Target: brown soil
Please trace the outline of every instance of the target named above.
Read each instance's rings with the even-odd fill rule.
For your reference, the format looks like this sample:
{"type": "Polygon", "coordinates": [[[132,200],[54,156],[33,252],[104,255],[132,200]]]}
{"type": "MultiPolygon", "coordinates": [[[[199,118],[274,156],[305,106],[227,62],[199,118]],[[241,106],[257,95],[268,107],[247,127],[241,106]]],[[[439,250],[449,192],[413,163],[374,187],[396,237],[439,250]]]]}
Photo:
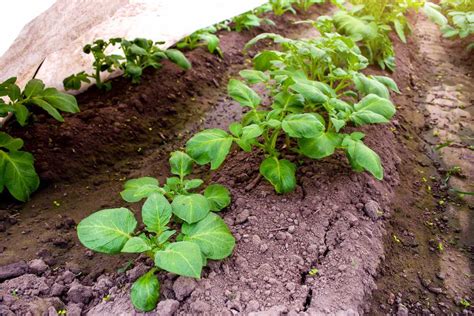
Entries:
{"type": "MultiPolygon", "coordinates": [[[[396,120],[388,125],[365,128],[367,143],[381,156],[386,174],[384,181],[380,182],[367,175],[353,173],[342,154],[320,161],[301,160],[298,172],[298,188],[293,194],[277,196],[270,186],[258,177],[259,156],[235,151],[224,165],[211,179],[229,186],[233,197],[232,206],[222,214],[238,241],[234,254],[224,262],[212,262],[198,282],[168,274],[161,276],[162,303],[156,312],[163,315],[169,303],[178,314],[247,314],[254,311],[271,310],[276,315],[285,314],[341,313],[345,315],[403,313],[405,307],[415,314],[462,311],[449,297],[439,293],[438,288],[445,292],[441,280],[434,277],[440,266],[440,257],[431,239],[447,241],[459,236],[456,219],[443,220],[445,207],[438,204],[440,198],[447,198],[446,188],[440,185],[441,173],[422,136],[426,128],[424,114],[414,101],[429,86],[433,68],[425,65],[418,49],[417,32],[406,46],[396,42],[398,68],[394,76],[404,95],[392,95],[399,108],[396,120]],[[369,218],[364,206],[375,202],[381,212],[369,218]],[[318,269],[316,276],[308,272],[318,269]],[[425,191],[429,183],[432,192],[425,191]]],[[[164,179],[168,174],[167,160],[169,151],[181,145],[191,132],[207,127],[224,127],[241,114],[241,108],[227,99],[225,88],[228,77],[235,74],[249,62],[240,52],[245,42],[262,30],[248,32],[219,34],[225,56],[223,61],[199,49],[186,54],[194,66],[192,71],[182,72],[169,63],[159,72],[148,72],[139,86],[129,85],[125,79],[114,80],[112,92],[105,94],[92,89],[79,96],[82,111],[80,115],[67,117],[65,125],[39,118],[28,131],[32,141],[26,142],[36,157],[40,174],[49,181],[25,206],[8,205],[1,218],[0,266],[13,263],[9,268],[31,273],[0,283],[0,315],[4,305],[16,314],[24,314],[28,310],[41,314],[51,306],[56,310],[67,309],[69,316],[80,310],[95,315],[134,314],[127,295],[130,283],[151,263],[144,258],[93,254],[82,247],[75,234],[75,223],[99,208],[122,205],[118,194],[125,179],[147,175],[164,179]],[[31,262],[29,268],[17,262],[40,257],[51,267],[40,273],[31,262]],[[135,267],[125,273],[116,270],[130,262],[135,267]],[[63,286],[62,291],[51,292],[63,286]]],[[[264,29],[296,37],[308,33],[308,25],[290,25],[289,20],[306,18],[286,15],[276,21],[281,27],[264,29]]],[[[328,8],[313,9],[312,16],[328,8]]],[[[446,249],[459,247],[443,243],[446,249]]],[[[139,206],[132,205],[131,209],[138,213],[139,206]]]]}

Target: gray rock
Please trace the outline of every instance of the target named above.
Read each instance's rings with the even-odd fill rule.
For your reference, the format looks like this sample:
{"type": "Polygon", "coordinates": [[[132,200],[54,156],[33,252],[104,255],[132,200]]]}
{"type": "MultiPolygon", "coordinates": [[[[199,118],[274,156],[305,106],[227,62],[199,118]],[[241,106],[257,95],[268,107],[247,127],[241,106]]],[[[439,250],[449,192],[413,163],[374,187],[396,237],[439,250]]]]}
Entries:
{"type": "Polygon", "coordinates": [[[167,300],[160,301],[157,306],[156,311],[157,315],[164,316],[173,316],[179,307],[179,302],[175,300],[171,299],[167,299],[167,300]]]}
{"type": "Polygon", "coordinates": [[[246,311],[249,312],[253,312],[258,311],[258,310],[260,307],[260,303],[256,300],[252,300],[247,304],[246,311]]]}
{"type": "Polygon", "coordinates": [[[3,266],[0,267],[0,281],[2,281],[17,277],[27,273],[28,269],[28,265],[23,261],[19,261],[21,262],[18,262],[3,266]]]}
{"type": "Polygon", "coordinates": [[[90,287],[81,285],[81,284],[76,281],[71,286],[68,292],[67,293],[68,302],[77,303],[82,303],[86,304],[92,299],[93,295],[93,293],[90,287]]]}
{"type": "Polygon", "coordinates": [[[50,296],[61,296],[64,292],[66,288],[65,286],[58,283],[54,283],[51,288],[50,296]]]}
{"type": "Polygon", "coordinates": [[[399,304],[397,314],[397,316],[408,316],[409,314],[408,310],[403,304],[399,304]]]}
{"type": "Polygon", "coordinates": [[[49,293],[50,287],[45,283],[46,279],[43,277],[39,277],[33,274],[25,274],[16,278],[8,280],[1,284],[0,283],[0,288],[9,291],[15,290],[19,293],[26,295],[33,296],[44,295],[49,293]]]}
{"type": "Polygon", "coordinates": [[[78,304],[73,303],[69,303],[67,306],[67,316],[81,316],[82,314],[82,309],[80,305],[78,304]]]}
{"type": "Polygon", "coordinates": [[[45,272],[48,268],[48,265],[41,259],[35,259],[29,262],[29,271],[35,274],[40,275],[45,272]]]}
{"type": "Polygon", "coordinates": [[[193,292],[197,285],[196,281],[192,278],[184,277],[180,276],[174,283],[173,286],[173,290],[177,299],[180,301],[187,297],[193,292]]]}
{"type": "Polygon", "coordinates": [[[248,209],[244,209],[243,211],[238,214],[237,215],[235,221],[236,224],[241,224],[245,222],[248,218],[250,215],[250,211],[248,209]]]}
{"type": "Polygon", "coordinates": [[[55,308],[53,307],[55,306],[50,306],[48,309],[47,314],[48,312],[48,316],[58,316],[58,314],[55,308]]]}
{"type": "Polygon", "coordinates": [[[379,215],[380,214],[378,214],[381,210],[380,206],[376,201],[370,200],[365,204],[364,209],[364,211],[366,215],[374,221],[375,221],[378,219],[379,215]]]}
{"type": "Polygon", "coordinates": [[[197,313],[201,313],[206,314],[210,311],[211,308],[210,307],[206,302],[199,300],[196,301],[190,304],[191,310],[197,313]]]}
{"type": "Polygon", "coordinates": [[[67,270],[62,273],[62,274],[58,279],[58,281],[62,281],[66,284],[72,283],[75,278],[75,274],[68,270],[67,270]]]}
{"type": "Polygon", "coordinates": [[[126,274],[130,282],[132,282],[136,281],[136,280],[150,269],[151,268],[143,264],[140,264],[134,267],[134,268],[127,271],[126,274]]]}

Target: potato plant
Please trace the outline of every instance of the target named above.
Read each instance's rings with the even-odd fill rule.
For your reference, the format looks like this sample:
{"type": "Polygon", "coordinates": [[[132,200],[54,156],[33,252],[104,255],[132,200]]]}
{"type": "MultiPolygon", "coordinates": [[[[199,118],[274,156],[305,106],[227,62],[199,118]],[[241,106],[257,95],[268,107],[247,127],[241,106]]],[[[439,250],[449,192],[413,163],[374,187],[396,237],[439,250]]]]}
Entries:
{"type": "Polygon", "coordinates": [[[398,93],[398,88],[392,79],[381,76],[366,76],[358,71],[367,66],[367,60],[361,55],[355,43],[350,39],[334,34],[318,40],[290,40],[275,34],[262,34],[249,43],[251,45],[264,38],[271,38],[283,47],[283,51],[263,51],[254,57],[254,69],[244,70],[239,74],[250,84],[259,84],[264,86],[270,96],[269,105],[264,105],[263,98],[254,90],[242,81],[231,79],[228,85],[228,95],[248,110],[240,122],[232,123],[229,127],[229,132],[219,129],[209,129],[198,133],[187,142],[185,151],[199,164],[209,164],[212,170],[217,169],[223,162],[230,151],[232,144],[236,143],[243,151],[262,150],[264,157],[259,169],[264,178],[270,182],[278,193],[285,193],[294,190],[296,183],[296,165],[284,157],[285,153],[292,152],[314,159],[321,159],[331,155],[339,148],[344,151],[354,171],[368,171],[378,179],[383,179],[383,170],[379,156],[362,141],[364,134],[360,132],[343,133],[343,129],[348,125],[360,126],[368,124],[387,123],[395,113],[395,108],[390,99],[388,87],[398,93]],[[355,91],[348,89],[354,87],[355,91]]]}
{"type": "Polygon", "coordinates": [[[226,224],[216,213],[228,206],[231,200],[229,191],[223,186],[218,184],[211,184],[200,193],[196,192],[203,183],[202,179],[186,179],[192,173],[193,161],[186,153],[178,151],[172,153],[169,160],[173,177],[166,178],[166,183],[161,186],[156,178],[146,177],[126,181],[121,196],[126,202],[134,203],[146,199],[141,209],[141,215],[145,228],[137,231],[137,222],[132,212],[126,208],[105,209],[94,213],[80,222],[77,229],[79,239],[84,246],[95,251],[108,254],[127,253],[144,253],[154,260],[155,266],[136,281],[131,288],[131,299],[134,306],[141,311],[149,311],[155,308],[159,298],[160,285],[156,273],[161,270],[188,277],[200,278],[202,269],[209,260],[220,260],[229,256],[233,251],[235,240],[226,224]]]}
{"type": "Polygon", "coordinates": [[[219,46],[220,41],[216,34],[217,30],[217,26],[212,26],[207,28],[199,30],[190,35],[186,37],[176,44],[176,47],[180,49],[187,49],[192,50],[198,47],[202,46],[206,46],[208,50],[211,54],[216,54],[221,57],[223,57],[222,51],[219,46]]]}
{"type": "Polygon", "coordinates": [[[253,11],[248,12],[235,17],[231,21],[230,27],[233,30],[240,32],[244,30],[248,30],[252,28],[261,26],[263,24],[272,25],[276,25],[271,19],[265,18],[258,16],[265,11],[260,9],[259,12],[253,11]]]}
{"type": "MultiPolygon", "coordinates": [[[[75,97],[65,93],[60,92],[54,88],[45,88],[44,84],[41,80],[35,79],[30,80],[22,91],[16,83],[16,78],[12,77],[0,84],[0,117],[4,117],[11,113],[20,126],[26,126],[30,115],[30,108],[37,107],[42,109],[55,119],[61,122],[65,121],[59,111],[73,113],[80,112],[75,97]]],[[[0,194],[6,188],[14,198],[20,201],[26,201],[29,197],[39,186],[39,178],[35,170],[33,157],[30,153],[19,150],[23,147],[23,141],[18,138],[13,138],[4,132],[0,132],[0,194]]]]}
{"type": "Polygon", "coordinates": [[[94,79],[97,87],[106,90],[111,90],[111,83],[101,81],[101,74],[104,72],[112,72],[118,70],[122,71],[125,77],[130,77],[133,83],[138,83],[142,75],[144,69],[151,67],[157,69],[161,68],[163,60],[167,59],[184,69],[191,69],[191,64],[179,50],[175,49],[170,49],[164,50],[156,46],[164,42],[157,42],[155,43],[151,40],[140,38],[129,40],[118,38],[113,38],[106,41],[100,39],[84,46],[83,52],[87,54],[92,54],[94,58],[93,66],[94,72],[90,74],[85,73],[84,71],[70,76],[64,79],[63,84],[66,90],[79,90],[83,82],[90,83],[90,79],[94,79]],[[106,53],[107,49],[116,45],[120,45],[122,55],[106,53]]]}

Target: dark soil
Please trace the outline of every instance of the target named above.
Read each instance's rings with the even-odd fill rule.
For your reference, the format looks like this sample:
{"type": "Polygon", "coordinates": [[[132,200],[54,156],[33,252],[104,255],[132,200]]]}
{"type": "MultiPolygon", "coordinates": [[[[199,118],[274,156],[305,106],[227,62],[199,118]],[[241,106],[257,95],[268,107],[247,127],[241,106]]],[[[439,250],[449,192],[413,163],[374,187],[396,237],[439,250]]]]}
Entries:
{"type": "MultiPolygon", "coordinates": [[[[426,128],[424,114],[413,100],[426,89],[417,82],[429,79],[431,68],[424,65],[418,49],[417,37],[413,36],[406,47],[395,39],[398,70],[393,76],[404,94],[392,96],[400,111],[392,124],[364,128],[367,143],[380,155],[385,169],[385,181],[377,181],[367,174],[354,174],[342,153],[321,161],[299,160],[292,156],[285,157],[299,163],[297,190],[292,194],[280,196],[257,174],[261,155],[234,151],[224,166],[209,179],[224,184],[232,191],[233,205],[221,213],[238,241],[234,254],[223,262],[211,262],[199,281],[168,274],[161,275],[161,302],[155,312],[159,315],[217,314],[221,315],[246,314],[270,309],[267,315],[366,314],[394,314],[457,313],[462,309],[454,301],[445,297],[442,280],[438,277],[440,256],[431,240],[457,238],[456,221],[443,219],[445,207],[438,204],[439,199],[447,197],[446,188],[439,184],[442,174],[421,137],[426,128]]],[[[167,160],[169,151],[183,144],[190,132],[207,127],[224,127],[241,114],[241,108],[226,97],[226,81],[249,62],[240,52],[245,42],[262,30],[248,32],[219,34],[225,56],[223,61],[199,49],[186,54],[194,66],[192,71],[182,72],[169,63],[159,72],[148,72],[139,86],[129,85],[125,79],[114,80],[112,92],[105,94],[92,89],[79,96],[82,112],[79,116],[68,116],[64,125],[46,119],[33,123],[28,132],[34,141],[27,142],[37,159],[38,169],[47,184],[21,208],[10,204],[0,217],[0,315],[53,313],[65,309],[70,316],[88,312],[92,315],[134,315],[128,296],[129,285],[152,264],[147,258],[131,256],[107,256],[90,252],[81,246],[75,234],[75,224],[95,210],[124,204],[118,194],[125,179],[147,175],[164,179],[168,174],[167,160]]],[[[291,25],[289,20],[306,18],[286,15],[276,21],[281,27],[264,29],[296,37],[308,33],[308,25],[291,25]]],[[[312,16],[329,7],[313,9],[312,16]]],[[[130,205],[137,214],[140,205],[130,205]]]]}

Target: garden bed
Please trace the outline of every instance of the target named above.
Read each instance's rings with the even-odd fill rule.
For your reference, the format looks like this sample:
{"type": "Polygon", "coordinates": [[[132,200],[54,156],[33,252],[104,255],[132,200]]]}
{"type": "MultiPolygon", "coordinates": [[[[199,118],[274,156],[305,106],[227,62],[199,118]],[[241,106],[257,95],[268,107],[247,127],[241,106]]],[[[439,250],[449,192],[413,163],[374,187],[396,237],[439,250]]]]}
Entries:
{"type": "MultiPolygon", "coordinates": [[[[418,45],[419,37],[415,36],[406,46],[394,38],[398,68],[393,77],[404,94],[391,96],[400,110],[392,124],[365,127],[367,144],[380,155],[385,171],[384,181],[378,181],[366,173],[354,174],[342,153],[320,161],[304,161],[298,170],[298,185],[294,193],[278,196],[268,183],[260,179],[258,172],[259,156],[233,151],[226,164],[209,179],[226,185],[232,193],[233,204],[221,214],[238,241],[233,256],[221,262],[211,262],[199,281],[168,274],[161,277],[161,300],[157,310],[160,315],[200,313],[227,315],[270,310],[276,315],[302,313],[341,313],[349,315],[366,312],[395,312],[402,308],[394,302],[388,309],[381,307],[394,291],[403,291],[406,284],[381,277],[378,285],[380,296],[370,299],[382,260],[389,255],[382,271],[388,275],[400,265],[412,265],[392,259],[410,254],[409,236],[400,236],[395,225],[400,222],[413,225],[408,230],[429,239],[429,233],[420,229],[426,218],[409,217],[415,200],[421,200],[420,208],[431,207],[434,200],[414,184],[420,177],[417,171],[420,167],[439,176],[430,157],[420,150],[425,140],[415,136],[425,127],[425,119],[412,99],[426,90],[415,82],[432,75],[432,68],[423,67],[418,45]],[[403,247],[393,243],[394,233],[404,241],[403,247]],[[405,128],[405,122],[410,122],[413,127],[405,128]]],[[[134,261],[133,256],[111,257],[91,252],[82,247],[76,237],[75,224],[96,209],[119,206],[119,193],[124,179],[148,175],[164,179],[168,174],[167,158],[170,151],[183,143],[191,132],[210,127],[224,127],[241,115],[241,108],[226,98],[225,84],[229,76],[234,76],[249,60],[240,52],[243,45],[258,33],[221,33],[221,46],[225,55],[224,61],[199,49],[186,54],[193,64],[193,70],[182,72],[169,63],[159,72],[147,72],[138,86],[129,85],[125,79],[114,80],[112,92],[104,93],[91,89],[78,97],[82,113],[69,117],[60,125],[45,118],[31,125],[27,132],[11,131],[26,140],[28,150],[35,154],[39,174],[49,182],[20,210],[12,202],[2,214],[0,277],[8,280],[0,284],[3,306],[18,314],[31,310],[41,314],[53,306],[54,310],[67,309],[69,316],[84,312],[94,315],[134,313],[128,297],[130,283],[152,264],[144,257],[134,261]],[[116,271],[132,263],[133,268],[125,272],[116,271]]],[[[266,30],[297,37],[308,33],[309,25],[293,25],[287,28],[266,27],[266,30]]],[[[437,256],[424,247],[414,261],[436,260],[437,256]]],[[[305,19],[287,14],[276,21],[279,26],[289,25],[290,20],[305,19]]],[[[317,7],[309,14],[313,17],[330,9],[317,7]]],[[[418,267],[424,272],[438,269],[437,264],[418,267]]],[[[452,311],[456,308],[452,301],[443,303],[452,311]]],[[[454,229],[447,229],[446,234],[455,234],[454,229]]],[[[420,299],[423,294],[416,294],[413,299],[420,299]]]]}

